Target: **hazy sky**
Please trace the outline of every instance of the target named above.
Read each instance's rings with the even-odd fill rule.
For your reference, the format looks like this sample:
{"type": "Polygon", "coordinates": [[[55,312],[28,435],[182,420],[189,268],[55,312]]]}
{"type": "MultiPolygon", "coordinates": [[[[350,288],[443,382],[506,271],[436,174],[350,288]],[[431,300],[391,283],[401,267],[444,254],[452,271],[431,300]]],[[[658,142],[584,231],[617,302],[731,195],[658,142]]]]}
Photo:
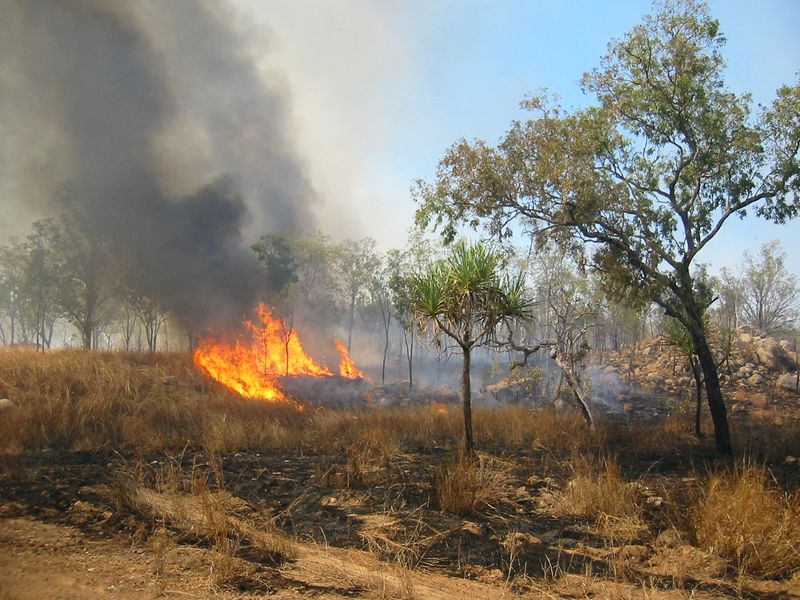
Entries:
{"type": "MultiPolygon", "coordinates": [[[[321,227],[335,237],[373,236],[382,248],[402,246],[415,209],[408,190],[416,178],[430,178],[445,149],[460,137],[497,141],[515,118],[524,117],[517,104],[528,93],[544,88],[558,94],[566,107],[588,103],[577,85],[582,73],[597,66],[609,40],[620,37],[652,9],[649,1],[599,2],[595,0],[501,1],[233,0],[243,20],[264,43],[258,61],[272,72],[281,72],[290,90],[298,148],[321,200],[319,211],[321,227]]],[[[769,103],[777,86],[793,82],[800,68],[800,2],[795,0],[715,0],[709,5],[727,38],[728,83],[735,92],[750,91],[756,102],[769,103]]],[[[793,271],[800,274],[800,220],[781,227],[751,219],[731,225],[701,256],[701,261],[736,268],[743,249],[780,238],[793,271]]]]}

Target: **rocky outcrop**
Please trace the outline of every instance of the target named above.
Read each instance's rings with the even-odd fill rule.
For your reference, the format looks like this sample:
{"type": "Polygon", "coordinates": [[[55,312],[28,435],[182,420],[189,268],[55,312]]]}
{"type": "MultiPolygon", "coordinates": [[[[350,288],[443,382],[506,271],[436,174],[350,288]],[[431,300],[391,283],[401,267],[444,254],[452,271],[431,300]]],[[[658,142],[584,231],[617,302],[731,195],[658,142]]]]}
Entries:
{"type": "Polygon", "coordinates": [[[740,329],[737,336],[736,343],[737,349],[743,360],[758,364],[772,371],[791,371],[797,369],[797,352],[792,343],[787,340],[778,340],[773,337],[761,337],[740,329]]]}
{"type": "Polygon", "coordinates": [[[786,373],[778,377],[776,384],[779,388],[785,389],[791,391],[800,392],[800,387],[798,387],[798,375],[795,371],[795,373],[786,373]]]}

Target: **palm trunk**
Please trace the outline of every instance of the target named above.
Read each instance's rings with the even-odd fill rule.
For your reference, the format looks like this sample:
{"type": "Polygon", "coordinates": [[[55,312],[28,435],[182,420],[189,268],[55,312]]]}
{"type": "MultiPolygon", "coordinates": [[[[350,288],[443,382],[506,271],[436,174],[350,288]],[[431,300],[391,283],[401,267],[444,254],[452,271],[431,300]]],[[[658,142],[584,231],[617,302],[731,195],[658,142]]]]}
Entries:
{"type": "Polygon", "coordinates": [[[464,418],[465,434],[465,445],[464,450],[466,455],[470,456],[474,454],[474,446],[472,425],[471,404],[471,382],[470,378],[471,356],[471,348],[462,346],[463,358],[463,366],[461,386],[463,414],[464,418]]]}
{"type": "Polygon", "coordinates": [[[414,341],[414,330],[413,327],[410,331],[410,339],[408,335],[405,336],[405,344],[407,360],[408,364],[409,390],[413,389],[413,363],[414,341]]]}

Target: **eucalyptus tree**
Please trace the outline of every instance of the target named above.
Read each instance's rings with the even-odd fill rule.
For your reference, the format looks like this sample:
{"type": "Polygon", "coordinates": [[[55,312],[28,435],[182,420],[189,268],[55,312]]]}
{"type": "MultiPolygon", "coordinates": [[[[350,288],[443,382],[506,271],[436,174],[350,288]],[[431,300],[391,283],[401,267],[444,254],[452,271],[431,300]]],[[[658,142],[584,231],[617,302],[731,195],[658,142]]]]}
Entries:
{"type": "Polygon", "coordinates": [[[421,330],[431,328],[438,342],[442,334],[451,339],[460,350],[463,360],[461,390],[465,432],[465,452],[471,455],[474,451],[471,408],[471,381],[470,377],[471,355],[474,349],[498,341],[498,327],[516,319],[527,319],[530,313],[531,300],[527,297],[523,278],[502,275],[502,259],[499,253],[483,243],[469,244],[462,241],[455,244],[445,258],[432,263],[427,268],[412,275],[409,281],[408,298],[410,309],[421,330]]]}
{"type": "Polygon", "coordinates": [[[785,255],[777,241],[762,245],[756,257],[745,251],[743,272],[738,280],[741,297],[740,306],[744,323],[767,335],[785,334],[793,328],[798,317],[798,296],[797,277],[787,270],[784,263],[785,255]]]}
{"type": "Polygon", "coordinates": [[[24,273],[25,255],[24,248],[21,243],[15,243],[9,246],[0,248],[0,340],[4,344],[14,345],[18,340],[18,330],[24,317],[23,277],[24,273]]]}
{"type": "Polygon", "coordinates": [[[351,349],[356,307],[368,299],[370,288],[369,283],[380,269],[380,260],[375,251],[375,241],[369,237],[361,240],[344,240],[335,249],[335,266],[340,286],[343,303],[348,316],[348,333],[347,348],[349,353],[351,349]]]}
{"type": "Polygon", "coordinates": [[[481,141],[455,143],[439,163],[435,184],[418,184],[418,223],[443,225],[445,235],[453,237],[459,224],[485,224],[494,235],[507,236],[516,222],[542,240],[556,241],[591,252],[593,266],[603,272],[606,290],[618,298],[649,298],[686,327],[702,368],[718,452],[732,453],[727,415],[703,317],[707,308],[695,293],[691,268],[697,257],[732,217],[744,217],[749,211],[780,224],[800,212],[800,83],[780,88],[772,105],[754,117],[749,94],[738,95],[726,88],[721,50],[726,41],[704,3],[692,0],[665,0],[620,40],[612,41],[599,67],[583,76],[583,90],[597,97],[597,105],[566,112],[544,97],[529,97],[523,106],[539,114],[528,122],[516,122],[496,147],[481,141]]]}
{"type": "Polygon", "coordinates": [[[112,261],[111,242],[106,232],[99,230],[84,207],[67,190],[62,197],[62,211],[52,231],[50,242],[56,266],[58,285],[57,299],[61,311],[68,321],[79,331],[83,348],[89,350],[96,346],[96,337],[98,330],[112,319],[112,298],[118,286],[119,266],[112,261]]]}
{"type": "Polygon", "coordinates": [[[590,387],[581,374],[585,366],[584,362],[590,349],[588,338],[588,332],[598,324],[594,300],[591,296],[587,278],[582,274],[565,253],[556,251],[542,253],[538,253],[541,257],[538,281],[537,299],[545,309],[552,334],[552,339],[538,341],[533,347],[549,346],[551,357],[559,368],[570,389],[585,420],[590,427],[594,427],[594,422],[589,408],[589,399],[590,387]]]}
{"type": "MultiPolygon", "coordinates": [[[[398,353],[405,351],[409,389],[413,388],[414,380],[414,361],[416,336],[415,329],[415,317],[411,301],[411,285],[414,274],[419,271],[420,265],[427,265],[438,259],[443,251],[441,245],[425,236],[425,231],[418,228],[411,228],[409,232],[406,247],[402,250],[395,249],[390,251],[387,256],[390,272],[389,285],[395,318],[399,325],[402,338],[399,343],[398,353]]],[[[437,378],[440,365],[440,353],[437,353],[437,378]]],[[[399,356],[398,361],[400,369],[403,363],[399,356]]]]}
{"type": "Polygon", "coordinates": [[[381,372],[381,383],[385,385],[386,371],[386,365],[390,342],[389,334],[392,321],[395,316],[395,312],[390,284],[394,273],[399,251],[391,250],[380,258],[380,267],[369,280],[369,291],[372,303],[377,307],[381,320],[383,339],[383,350],[381,372]]]}
{"type": "Polygon", "coordinates": [[[23,335],[23,342],[36,344],[37,349],[45,349],[51,346],[54,327],[61,313],[58,301],[60,276],[57,259],[53,250],[53,240],[56,236],[57,225],[50,219],[34,222],[32,231],[27,237],[22,246],[22,277],[20,293],[22,297],[23,318],[20,323],[23,335]]]}

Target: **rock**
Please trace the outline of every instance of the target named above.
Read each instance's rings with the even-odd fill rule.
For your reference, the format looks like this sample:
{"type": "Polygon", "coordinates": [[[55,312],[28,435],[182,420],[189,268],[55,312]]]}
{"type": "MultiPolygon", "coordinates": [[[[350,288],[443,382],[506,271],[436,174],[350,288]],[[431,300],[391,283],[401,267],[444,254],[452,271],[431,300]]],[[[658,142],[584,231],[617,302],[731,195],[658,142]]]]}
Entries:
{"type": "Polygon", "coordinates": [[[753,337],[749,334],[745,333],[743,333],[739,335],[739,341],[744,344],[748,344],[752,342],[753,341],[753,337]]]}
{"type": "Polygon", "coordinates": [[[9,399],[7,398],[0,398],[0,411],[2,411],[8,409],[15,408],[16,404],[9,399]]]}
{"type": "Polygon", "coordinates": [[[781,388],[796,392],[800,391],[797,384],[797,373],[787,373],[780,376],[777,380],[777,386],[781,388]]]}
{"type": "Polygon", "coordinates": [[[663,383],[664,379],[662,375],[656,372],[653,372],[646,375],[645,380],[649,383],[658,385],[663,383]]]}
{"type": "Polygon", "coordinates": [[[763,382],[763,378],[760,374],[756,373],[755,373],[746,380],[749,385],[754,386],[761,384],[763,382]]]}
{"type": "Polygon", "coordinates": [[[788,464],[795,464],[798,462],[798,458],[790,455],[789,455],[785,457],[785,463],[788,464]]]}
{"type": "Polygon", "coordinates": [[[758,340],[755,347],[755,354],[760,364],[771,370],[790,370],[795,368],[794,361],[788,356],[786,352],[774,338],[769,337],[758,340]]]}
{"type": "Polygon", "coordinates": [[[794,343],[788,340],[782,340],[778,343],[787,353],[791,352],[795,352],[796,350],[794,343]]]}

